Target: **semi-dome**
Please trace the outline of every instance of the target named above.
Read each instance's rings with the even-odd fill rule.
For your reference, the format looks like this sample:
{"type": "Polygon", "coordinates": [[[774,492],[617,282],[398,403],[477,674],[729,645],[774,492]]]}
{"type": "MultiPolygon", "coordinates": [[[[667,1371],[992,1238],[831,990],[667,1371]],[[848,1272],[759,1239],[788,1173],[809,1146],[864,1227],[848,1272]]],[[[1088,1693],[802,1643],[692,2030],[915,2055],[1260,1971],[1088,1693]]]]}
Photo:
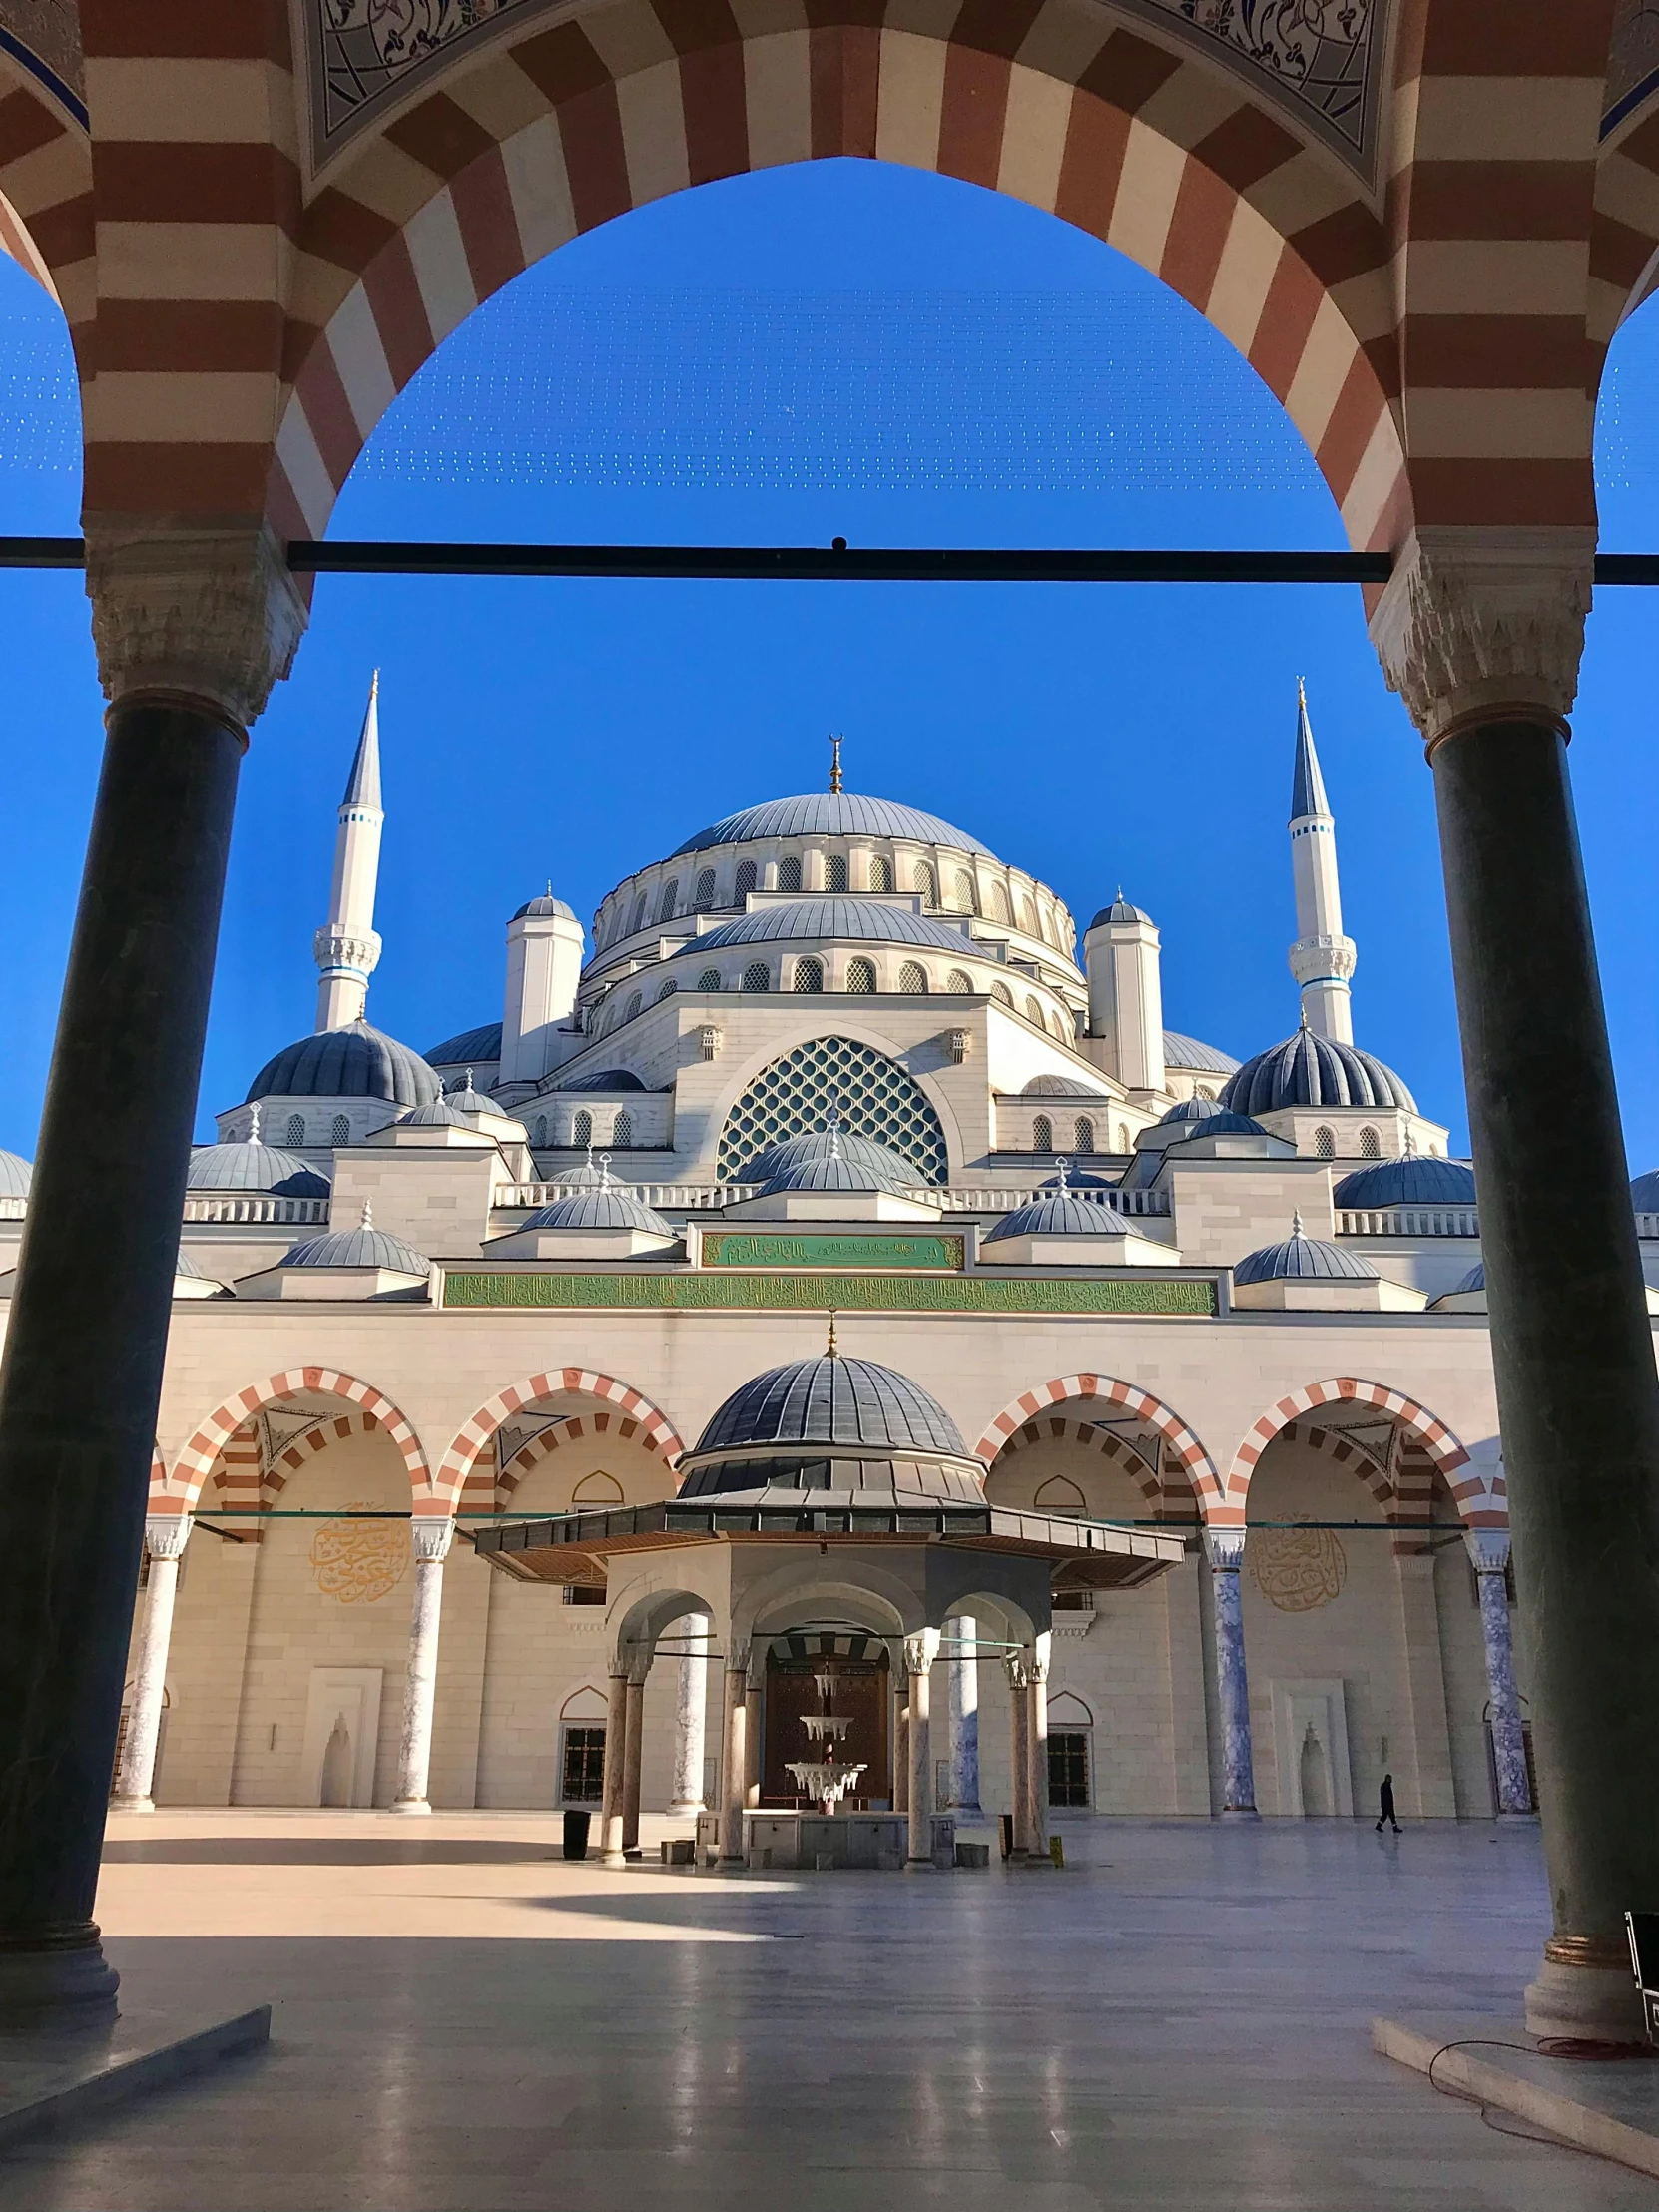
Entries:
{"type": "Polygon", "coordinates": [[[279,1264],[282,1268],[335,1269],[370,1269],[421,1277],[429,1276],[431,1262],[404,1241],[374,1228],[366,1205],[362,1224],[354,1229],[335,1231],[294,1245],[279,1264]]]}
{"type": "Polygon", "coordinates": [[[551,894],[550,890],[546,893],[528,900],[516,910],[511,919],[561,917],[577,922],[578,917],[567,903],[551,894]]]}
{"type": "Polygon", "coordinates": [[[647,1086],[636,1072],[621,1068],[611,1068],[578,1077],[553,1087],[564,1092],[644,1092],[647,1086]]]}
{"type": "Polygon", "coordinates": [[[503,1023],[496,1021],[457,1034],[428,1049],[422,1056],[428,1065],[448,1067],[494,1063],[500,1061],[503,1023]]]}
{"type": "MultiPolygon", "coordinates": [[[[781,1141],[758,1154],[743,1167],[737,1180],[745,1182],[765,1182],[799,1161],[828,1156],[838,1146],[842,1159],[865,1161],[872,1166],[908,1170],[914,1166],[877,1142],[840,1130],[815,1130],[781,1141]]],[[[911,1172],[910,1182],[918,1180],[911,1172]]]]}
{"type": "Polygon", "coordinates": [[[677,1234],[667,1221],[624,1188],[602,1179],[592,1188],[569,1195],[537,1210],[522,1223],[521,1230],[577,1231],[584,1230],[637,1230],[650,1235],[671,1238],[677,1234]]]}
{"type": "Polygon", "coordinates": [[[1366,1167],[1343,1176],[1334,1187],[1334,1204],[1349,1210],[1373,1210],[1407,1205],[1441,1206],[1471,1208],[1477,1203],[1473,1170],[1461,1162],[1423,1156],[1408,1156],[1366,1167]]]}
{"type": "Polygon", "coordinates": [[[1240,1063],[1235,1057],[1184,1034],[1167,1030],[1163,1032],[1165,1064],[1190,1072],[1228,1075],[1239,1069],[1240,1063]]]}
{"type": "Polygon", "coordinates": [[[20,1156],[0,1149],[0,1199],[27,1199],[32,1178],[32,1164],[20,1156]]]}
{"type": "Polygon", "coordinates": [[[331,1184],[296,1155],[259,1142],[257,1113],[252,1140],[221,1142],[195,1150],[187,1168],[187,1191],[245,1193],[293,1198],[327,1198],[331,1184]]]}
{"type": "Polygon", "coordinates": [[[761,907],[696,937],[684,950],[688,956],[732,946],[802,939],[914,945],[953,952],[958,958],[973,948],[963,932],[904,907],[857,896],[809,897],[761,907]]]}
{"type": "Polygon", "coordinates": [[[268,1096],[366,1097],[405,1107],[428,1105],[440,1095],[439,1078],[424,1058],[362,1020],[341,1028],[323,1031],[296,1041],[275,1055],[257,1075],[247,1095],[250,1102],[268,1096]]]}
{"type": "Polygon", "coordinates": [[[699,830],[676,849],[672,857],[736,843],[813,835],[850,836],[861,835],[899,839],[952,848],[994,859],[988,847],[945,821],[921,810],[870,795],[843,791],[806,794],[776,799],[742,809],[699,830]]]}
{"type": "Polygon", "coordinates": [[[781,1365],[746,1382],[717,1409],[687,1460],[691,1465],[710,1456],[774,1446],[791,1451],[806,1447],[872,1457],[907,1456],[967,1458],[966,1446],[951,1416],[926,1389],[901,1374],[873,1362],[830,1354],[781,1365]]]}
{"type": "Polygon", "coordinates": [[[1414,1099],[1400,1077],[1374,1056],[1357,1047],[1304,1030],[1248,1060],[1229,1080],[1221,1093],[1221,1103],[1231,1110],[1253,1116],[1293,1107],[1417,1111],[1414,1099]]]}
{"type": "Polygon", "coordinates": [[[1378,1279],[1378,1272],[1368,1261],[1330,1241],[1306,1237],[1297,1214],[1289,1240],[1256,1250],[1234,1265],[1233,1275],[1236,1286],[1291,1280],[1366,1281],[1378,1279]]]}
{"type": "Polygon", "coordinates": [[[1029,1099],[1058,1098],[1082,1098],[1108,1104],[1108,1095],[1080,1080],[1061,1073],[1048,1073],[1034,1077],[1022,1086],[1020,1096],[1029,1099]]]}
{"type": "Polygon", "coordinates": [[[1131,1226],[1109,1201],[1082,1199],[1063,1187],[1009,1212],[986,1234],[986,1243],[1036,1236],[1128,1236],[1131,1226]]]}

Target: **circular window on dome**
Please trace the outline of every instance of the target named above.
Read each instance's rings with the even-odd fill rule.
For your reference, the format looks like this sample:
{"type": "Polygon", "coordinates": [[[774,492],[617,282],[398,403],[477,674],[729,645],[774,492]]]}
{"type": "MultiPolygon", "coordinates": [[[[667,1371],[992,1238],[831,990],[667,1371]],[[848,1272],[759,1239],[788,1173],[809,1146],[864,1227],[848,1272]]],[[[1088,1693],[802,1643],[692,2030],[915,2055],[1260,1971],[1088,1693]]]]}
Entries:
{"type": "Polygon", "coordinates": [[[924,1093],[900,1065],[867,1045],[841,1036],[811,1038],[762,1071],[731,1109],[721,1134],[717,1173],[722,1180],[733,1181],[760,1152],[786,1139],[826,1128],[832,1108],[843,1133],[875,1141],[914,1163],[922,1180],[939,1185],[947,1181],[948,1161],[942,1126],[924,1093]]]}

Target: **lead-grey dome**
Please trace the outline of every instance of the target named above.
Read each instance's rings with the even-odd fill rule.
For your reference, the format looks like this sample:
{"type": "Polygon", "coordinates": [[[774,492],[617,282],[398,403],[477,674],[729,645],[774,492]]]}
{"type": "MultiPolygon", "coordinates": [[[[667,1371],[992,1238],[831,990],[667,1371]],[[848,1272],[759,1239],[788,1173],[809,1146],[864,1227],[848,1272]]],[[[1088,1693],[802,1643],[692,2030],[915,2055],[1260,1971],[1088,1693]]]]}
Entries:
{"type": "Polygon", "coordinates": [[[500,1061],[503,1023],[496,1021],[455,1035],[428,1049],[422,1057],[432,1067],[448,1067],[494,1063],[500,1061]]]}
{"type": "Polygon", "coordinates": [[[294,1245],[279,1264],[287,1268],[333,1269],[376,1269],[426,1278],[430,1272],[430,1261],[405,1242],[365,1223],[357,1228],[332,1232],[294,1245]]]}
{"type": "Polygon", "coordinates": [[[872,835],[943,846],[994,859],[988,847],[940,818],[912,807],[862,793],[822,792],[775,799],[742,809],[701,830],[675,850],[674,857],[734,843],[811,835],[872,835]]]}
{"type": "Polygon", "coordinates": [[[1415,1101],[1400,1077],[1377,1058],[1355,1046],[1304,1030],[1248,1060],[1230,1079],[1221,1093],[1221,1103],[1233,1111],[1255,1116],[1289,1107],[1336,1108],[1416,1111],[1415,1101]]]}
{"type": "Polygon", "coordinates": [[[786,1193],[833,1192],[907,1194],[917,1186],[919,1172],[913,1164],[873,1144],[864,1146],[856,1156],[847,1156],[839,1142],[821,1151],[805,1152],[775,1169],[765,1182],[762,1195],[769,1196],[786,1193]]]}
{"type": "Polygon", "coordinates": [[[624,1188],[603,1181],[596,1187],[567,1196],[537,1210],[521,1225],[524,1230],[580,1230],[631,1229],[667,1238],[676,1234],[668,1222],[624,1188]]]}
{"type": "Polygon", "coordinates": [[[187,1169],[187,1190],[201,1192],[221,1191],[297,1198],[326,1198],[330,1190],[329,1182],[297,1156],[254,1140],[217,1143],[194,1151],[187,1169]]]}
{"type": "Polygon", "coordinates": [[[552,895],[550,891],[525,902],[510,919],[560,917],[574,921],[578,919],[572,908],[564,901],[552,895]]]}
{"type": "Polygon", "coordinates": [[[427,1105],[440,1095],[439,1079],[425,1059],[391,1037],[362,1021],[299,1039],[273,1057],[256,1077],[248,1093],[249,1103],[267,1096],[368,1097],[407,1107],[427,1105]]]}
{"type": "Polygon", "coordinates": [[[950,1415],[926,1389],[903,1375],[872,1362],[830,1354],[784,1364],[748,1381],[721,1405],[706,1426],[689,1460],[761,1446],[810,1447],[871,1457],[908,1456],[967,1458],[966,1446],[950,1415]]]}
{"type": "Polygon", "coordinates": [[[1454,1295],[1485,1291],[1484,1265],[1482,1260],[1474,1265],[1455,1286],[1454,1295]]]}
{"type": "Polygon", "coordinates": [[[1089,931],[1102,924],[1128,922],[1150,922],[1150,917],[1140,909],[1124,899],[1121,890],[1115,900],[1098,911],[1088,925],[1089,931]]]}
{"type": "Polygon", "coordinates": [[[32,1164],[20,1156],[0,1149],[0,1199],[26,1199],[29,1194],[32,1175],[32,1164]]]}
{"type": "Polygon", "coordinates": [[[1659,1212],[1659,1169],[1644,1173],[1631,1181],[1630,1188],[1633,1210],[1640,1213],[1650,1213],[1659,1212]]]}
{"type": "Polygon", "coordinates": [[[1033,1078],[1024,1084],[1019,1095],[1029,1099],[1056,1098],[1081,1098],[1108,1104],[1108,1095],[1076,1078],[1061,1073],[1048,1073],[1033,1078]]]}
{"type": "Polygon", "coordinates": [[[1186,1035],[1166,1030],[1162,1033],[1166,1065],[1193,1072],[1229,1075],[1241,1065],[1237,1059],[1221,1050],[1186,1035]]]}
{"type": "Polygon", "coordinates": [[[1252,1252],[1233,1267],[1234,1284],[1245,1285],[1287,1280],[1376,1280],[1379,1272],[1366,1260],[1330,1241],[1306,1237],[1298,1220],[1290,1239],[1252,1252]]]}
{"type": "Polygon", "coordinates": [[[644,1092],[647,1087],[639,1076],[632,1071],[620,1068],[611,1068],[578,1077],[566,1083],[557,1084],[554,1088],[564,1092],[644,1092]]]}
{"type": "Polygon", "coordinates": [[[906,1170],[912,1166],[885,1146],[843,1130],[815,1130],[782,1141],[761,1151],[743,1166],[737,1181],[765,1182],[800,1161],[829,1156],[837,1146],[843,1159],[864,1161],[876,1169],[896,1165],[906,1170]]]}
{"type": "Polygon", "coordinates": [[[1406,1205],[1473,1208],[1477,1203],[1473,1170],[1463,1163],[1433,1157],[1409,1156],[1362,1168],[1339,1179],[1334,1190],[1334,1203],[1343,1209],[1370,1210],[1406,1205]]]}
{"type": "Polygon", "coordinates": [[[1017,1208],[1001,1219],[987,1234],[986,1243],[1027,1236],[1127,1236],[1131,1226],[1109,1201],[1080,1198],[1062,1188],[1017,1208]]]}
{"type": "Polygon", "coordinates": [[[695,938],[684,950],[687,957],[732,946],[797,939],[906,944],[949,951],[959,958],[975,949],[964,933],[903,906],[850,896],[826,896],[761,907],[695,938]]]}

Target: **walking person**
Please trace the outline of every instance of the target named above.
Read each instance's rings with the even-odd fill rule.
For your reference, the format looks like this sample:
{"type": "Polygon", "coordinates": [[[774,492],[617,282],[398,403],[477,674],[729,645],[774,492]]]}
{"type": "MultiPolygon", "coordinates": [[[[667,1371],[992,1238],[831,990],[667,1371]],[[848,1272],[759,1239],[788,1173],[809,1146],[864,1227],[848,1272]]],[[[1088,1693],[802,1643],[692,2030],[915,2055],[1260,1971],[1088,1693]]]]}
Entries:
{"type": "Polygon", "coordinates": [[[1401,1833],[1396,1817],[1391,1773],[1385,1773],[1382,1781],[1380,1799],[1380,1817],[1376,1825],[1376,1833],[1382,1833],[1385,1824],[1390,1825],[1395,1836],[1401,1833]]]}

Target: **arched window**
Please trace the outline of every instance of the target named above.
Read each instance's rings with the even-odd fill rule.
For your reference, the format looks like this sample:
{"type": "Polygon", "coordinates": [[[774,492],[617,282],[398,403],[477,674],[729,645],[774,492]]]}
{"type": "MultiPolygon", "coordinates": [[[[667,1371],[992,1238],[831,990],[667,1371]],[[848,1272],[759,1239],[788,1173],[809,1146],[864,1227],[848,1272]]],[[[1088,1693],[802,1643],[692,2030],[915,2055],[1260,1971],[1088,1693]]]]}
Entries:
{"type": "Polygon", "coordinates": [[[721,971],[717,968],[710,968],[701,972],[698,981],[698,990],[705,992],[718,992],[722,987],[721,971]]]}
{"type": "Polygon", "coordinates": [[[1046,908],[1042,908],[1039,915],[1042,936],[1051,944],[1058,944],[1058,935],[1052,913],[1046,908]]]}
{"type": "Polygon", "coordinates": [[[670,978],[664,981],[657,992],[657,1003],[661,1003],[675,995],[677,987],[675,980],[670,978]]]}
{"type": "Polygon", "coordinates": [[[782,859],[779,864],[778,889],[788,892],[798,892],[803,888],[802,861],[798,855],[782,859]]]}
{"type": "Polygon", "coordinates": [[[1051,1009],[1048,1018],[1048,1026],[1051,1034],[1061,1041],[1065,1041],[1067,1037],[1067,1030],[1065,1022],[1057,1010],[1051,1009]]]}
{"type": "Polygon", "coordinates": [[[925,995],[929,989],[926,970],[918,962],[911,960],[901,964],[898,979],[898,990],[902,993],[912,995],[925,995]]]}
{"type": "Polygon", "coordinates": [[[1381,1143],[1378,1131],[1370,1126],[1364,1126],[1360,1133],[1360,1152],[1362,1159],[1377,1160],[1382,1157],[1381,1143]]]}
{"type": "Polygon", "coordinates": [[[1132,1149],[1130,1136],[1127,1126],[1120,1123],[1117,1133],[1117,1150],[1121,1153],[1128,1153],[1132,1149]]]}
{"type": "Polygon", "coordinates": [[[952,969],[947,976],[945,988],[948,993],[963,995],[972,995],[974,987],[971,978],[961,969],[952,969]]]}
{"type": "Polygon", "coordinates": [[[1080,1516],[1085,1510],[1086,1500],[1080,1487],[1068,1478],[1056,1475],[1041,1483],[1035,1493],[1034,1504],[1053,1515],[1080,1516]]]}
{"type": "Polygon", "coordinates": [[[670,878],[663,886],[659,899],[657,919],[660,924],[666,922],[675,916],[678,903],[679,887],[678,878],[670,878]]]}
{"type": "Polygon", "coordinates": [[[742,907],[750,894],[756,890],[758,882],[757,864],[752,861],[745,861],[739,865],[736,873],[734,894],[736,904],[742,907]]]}
{"type": "Polygon", "coordinates": [[[795,964],[792,989],[798,994],[818,994],[824,991],[824,970],[822,961],[815,957],[800,957],[795,964]]]}
{"type": "Polygon", "coordinates": [[[631,1113],[626,1109],[617,1111],[614,1120],[611,1141],[615,1147],[630,1147],[633,1142],[633,1129],[631,1113]]]}
{"type": "Polygon", "coordinates": [[[647,895],[642,891],[636,899],[629,927],[630,935],[644,927],[647,911],[647,895]]]}
{"type": "Polygon", "coordinates": [[[954,874],[952,890],[952,905],[955,910],[969,913],[977,911],[976,887],[971,871],[957,870],[954,874]]]}
{"type": "Polygon", "coordinates": [[[716,871],[712,868],[705,868],[699,872],[696,882],[694,900],[696,912],[706,912],[713,908],[716,901],[716,871]]]}
{"type": "Polygon", "coordinates": [[[871,857],[869,865],[869,887],[871,891],[880,894],[891,894],[894,887],[892,862],[886,856],[877,854],[871,857]]]}
{"type": "Polygon", "coordinates": [[[351,1135],[350,1122],[346,1115],[340,1114],[333,1117],[331,1127],[331,1143],[336,1146],[349,1144],[351,1135]]]}
{"type": "Polygon", "coordinates": [[[1077,1120],[1074,1131],[1073,1150],[1080,1154],[1092,1154],[1095,1149],[1095,1133],[1093,1121],[1085,1116],[1077,1120]]]}
{"type": "Polygon", "coordinates": [[[1033,996],[1028,995],[1025,1006],[1026,1017],[1040,1029],[1043,1025],[1043,1011],[1040,1002],[1033,996]]]}
{"type": "Polygon", "coordinates": [[[1011,1010],[1015,1007],[1011,989],[998,979],[991,984],[991,997],[1011,1010]]]}
{"type": "Polygon", "coordinates": [[[1327,1160],[1335,1159],[1336,1154],[1336,1146],[1334,1133],[1330,1128],[1322,1125],[1315,1130],[1315,1147],[1317,1157],[1327,1160]]]}
{"type": "Polygon", "coordinates": [[[636,991],[630,994],[622,1019],[626,1022],[633,1020],[640,1013],[643,1001],[641,992],[636,991]]]}
{"type": "Polygon", "coordinates": [[[593,1124],[591,1112],[581,1109],[573,1117],[571,1132],[571,1144],[576,1147],[586,1147],[593,1142],[593,1124]]]}
{"type": "Polygon", "coordinates": [[[991,904],[993,918],[1004,923],[1011,923],[1012,916],[1008,892],[1004,882],[995,879],[991,886],[991,904]]]}
{"type": "Polygon", "coordinates": [[[619,1504],[625,1501],[623,1487],[615,1476],[603,1470],[596,1470],[580,1478],[575,1485],[572,1494],[573,1502],[619,1504]]]}
{"type": "Polygon", "coordinates": [[[742,980],[742,988],[745,993],[764,994],[770,990],[770,970],[765,962],[755,961],[746,966],[742,980]]]}
{"type": "Polygon", "coordinates": [[[304,1145],[305,1139],[305,1123],[302,1115],[296,1114],[290,1116],[287,1123],[286,1140],[290,1146],[304,1145]]]}
{"type": "Polygon", "coordinates": [[[537,1147],[546,1147],[548,1140],[548,1128],[547,1117],[543,1115],[536,1118],[533,1130],[533,1141],[537,1147]]]}
{"type": "Polygon", "coordinates": [[[1052,1154],[1054,1148],[1051,1118],[1045,1115],[1037,1115],[1033,1122],[1033,1152],[1045,1154],[1052,1154]]]}
{"type": "Polygon", "coordinates": [[[926,1093],[897,1061],[856,1039],[830,1034],[807,1039],[761,1071],[734,1105],[722,1129],[716,1161],[719,1180],[738,1180],[758,1153],[792,1136],[823,1130],[832,1103],[844,1135],[857,1135],[887,1147],[915,1165],[918,1182],[944,1184],[949,1169],[944,1133],[926,1093]]]}
{"type": "Polygon", "coordinates": [[[832,853],[826,858],[826,889],[832,893],[844,893],[848,887],[847,860],[844,854],[832,853]]]}
{"type": "Polygon", "coordinates": [[[873,993],[877,988],[874,962],[867,957],[857,956],[850,959],[847,964],[844,989],[849,993],[873,993]]]}
{"type": "Polygon", "coordinates": [[[930,907],[936,907],[938,903],[937,883],[934,868],[929,864],[920,862],[915,869],[912,888],[922,896],[923,903],[930,907]]]}
{"type": "Polygon", "coordinates": [[[1021,899],[1020,908],[1020,924],[1025,933],[1035,936],[1039,933],[1035,909],[1030,899],[1021,899]]]}

